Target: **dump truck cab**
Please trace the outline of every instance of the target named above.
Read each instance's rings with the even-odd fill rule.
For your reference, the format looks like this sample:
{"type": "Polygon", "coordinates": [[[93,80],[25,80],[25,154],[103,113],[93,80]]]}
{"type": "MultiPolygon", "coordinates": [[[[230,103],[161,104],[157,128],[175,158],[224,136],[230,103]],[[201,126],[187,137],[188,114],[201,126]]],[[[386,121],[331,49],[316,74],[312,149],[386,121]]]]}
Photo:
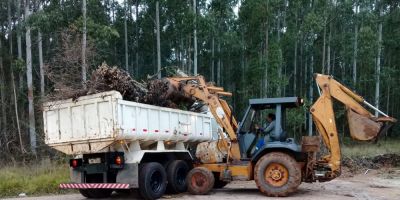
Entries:
{"type": "Polygon", "coordinates": [[[293,138],[288,137],[288,133],[286,111],[288,109],[299,109],[299,107],[303,105],[303,99],[296,97],[284,97],[280,98],[269,98],[249,99],[249,105],[240,124],[237,132],[239,139],[241,154],[242,159],[251,159],[254,163],[263,155],[272,151],[278,151],[289,152],[293,155],[298,158],[302,157],[301,149],[301,145],[293,138]],[[272,115],[275,119],[271,122],[267,122],[268,115],[272,115]],[[271,123],[274,123],[273,130],[266,130],[271,123]]]}

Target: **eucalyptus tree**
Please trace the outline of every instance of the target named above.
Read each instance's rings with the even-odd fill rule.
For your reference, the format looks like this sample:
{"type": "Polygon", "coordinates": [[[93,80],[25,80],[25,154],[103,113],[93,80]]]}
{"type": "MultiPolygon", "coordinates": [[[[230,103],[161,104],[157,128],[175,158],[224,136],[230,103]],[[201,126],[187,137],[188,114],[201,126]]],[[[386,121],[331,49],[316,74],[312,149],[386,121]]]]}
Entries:
{"type": "MultiPolygon", "coordinates": [[[[32,69],[32,57],[31,28],[28,23],[26,23],[25,27],[26,31],[25,35],[26,43],[26,68],[28,95],[28,113],[29,125],[30,145],[31,153],[36,154],[37,143],[36,130],[35,120],[34,101],[34,90],[33,86],[32,69]]],[[[26,0],[25,3],[25,22],[29,22],[28,21],[31,14],[30,5],[31,4],[30,0],[26,0]]]]}

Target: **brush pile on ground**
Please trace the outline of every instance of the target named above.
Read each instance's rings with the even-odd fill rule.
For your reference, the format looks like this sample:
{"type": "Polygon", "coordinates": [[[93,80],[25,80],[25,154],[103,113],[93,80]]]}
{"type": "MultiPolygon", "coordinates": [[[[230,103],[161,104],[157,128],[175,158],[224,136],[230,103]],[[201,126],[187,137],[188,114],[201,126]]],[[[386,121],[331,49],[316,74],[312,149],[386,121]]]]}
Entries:
{"type": "MultiPolygon", "coordinates": [[[[87,84],[87,88],[76,88],[72,90],[69,88],[57,88],[53,94],[51,94],[51,100],[62,100],[71,98],[76,99],[81,96],[104,92],[114,90],[120,92],[124,100],[132,101],[165,107],[175,108],[182,107],[181,105],[187,103],[187,100],[183,100],[175,97],[169,92],[170,85],[166,79],[150,79],[144,82],[140,82],[134,79],[125,71],[115,66],[110,68],[107,64],[104,63],[96,69],[92,74],[90,79],[87,84]]],[[[60,85],[68,85],[66,84],[57,84],[60,85]]]]}
{"type": "Polygon", "coordinates": [[[351,158],[347,157],[343,158],[342,162],[344,167],[348,168],[350,171],[355,172],[361,171],[367,169],[378,169],[386,167],[388,168],[395,167],[400,167],[400,155],[398,154],[383,154],[378,156],[370,157],[361,157],[351,158]]]}

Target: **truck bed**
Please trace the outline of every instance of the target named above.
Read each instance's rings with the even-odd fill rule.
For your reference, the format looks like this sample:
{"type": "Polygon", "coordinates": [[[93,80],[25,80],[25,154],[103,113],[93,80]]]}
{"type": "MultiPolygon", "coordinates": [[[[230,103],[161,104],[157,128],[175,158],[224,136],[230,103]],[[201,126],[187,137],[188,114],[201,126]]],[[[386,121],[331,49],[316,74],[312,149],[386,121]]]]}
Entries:
{"type": "Polygon", "coordinates": [[[95,153],[103,150],[117,141],[124,141],[128,142],[133,141],[147,142],[152,141],[191,142],[199,142],[212,140],[212,129],[211,124],[212,118],[210,115],[150,105],[128,101],[122,99],[122,95],[116,91],[110,91],[91,95],[83,96],[75,100],[71,99],[60,101],[48,102],[43,105],[43,112],[45,139],[45,143],[54,148],[67,154],[72,154],[95,153]]]}

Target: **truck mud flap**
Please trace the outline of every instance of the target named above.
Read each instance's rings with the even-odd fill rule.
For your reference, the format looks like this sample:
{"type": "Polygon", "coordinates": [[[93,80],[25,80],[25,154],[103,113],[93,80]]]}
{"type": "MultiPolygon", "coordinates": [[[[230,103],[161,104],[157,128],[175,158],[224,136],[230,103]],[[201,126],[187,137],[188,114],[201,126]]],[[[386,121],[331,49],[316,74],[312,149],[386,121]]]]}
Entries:
{"type": "Polygon", "coordinates": [[[129,189],[130,187],[130,185],[129,184],[119,183],[63,183],[59,185],[60,190],[61,189],[129,189]]]}

